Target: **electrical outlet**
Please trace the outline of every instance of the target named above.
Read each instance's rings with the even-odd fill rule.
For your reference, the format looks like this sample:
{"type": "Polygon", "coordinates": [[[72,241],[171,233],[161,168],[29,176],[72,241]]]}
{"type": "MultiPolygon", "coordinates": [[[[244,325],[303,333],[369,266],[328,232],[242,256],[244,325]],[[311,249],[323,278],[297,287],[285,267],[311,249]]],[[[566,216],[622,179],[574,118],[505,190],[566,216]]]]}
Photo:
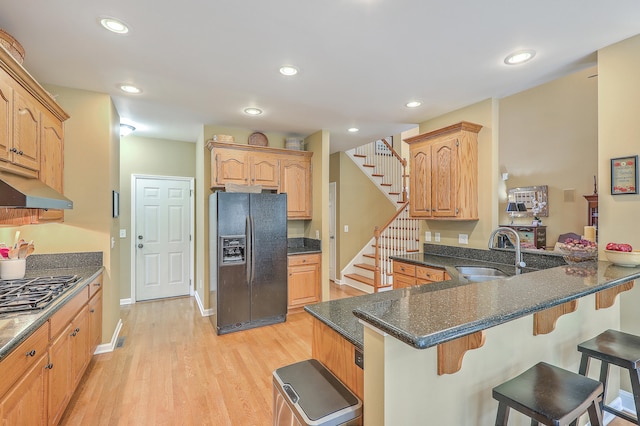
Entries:
{"type": "Polygon", "coordinates": [[[319,240],[320,238],[320,234],[319,230],[316,230],[315,233],[316,239],[319,240]]]}
{"type": "Polygon", "coordinates": [[[459,234],[459,243],[462,244],[468,244],[468,235],[466,234],[459,234]]]}
{"type": "Polygon", "coordinates": [[[111,237],[111,248],[112,250],[115,246],[115,237],[111,237]]]}
{"type": "Polygon", "coordinates": [[[127,235],[126,230],[127,229],[120,229],[119,234],[120,238],[126,238],[127,235]]]}
{"type": "Polygon", "coordinates": [[[347,233],[349,232],[349,228],[348,225],[344,225],[344,232],[347,233]]]}
{"type": "Polygon", "coordinates": [[[435,242],[440,242],[440,234],[441,233],[437,232],[435,234],[435,242]]]}
{"type": "Polygon", "coordinates": [[[432,240],[432,236],[430,231],[426,231],[425,234],[425,240],[426,242],[430,242],[432,240]]]}

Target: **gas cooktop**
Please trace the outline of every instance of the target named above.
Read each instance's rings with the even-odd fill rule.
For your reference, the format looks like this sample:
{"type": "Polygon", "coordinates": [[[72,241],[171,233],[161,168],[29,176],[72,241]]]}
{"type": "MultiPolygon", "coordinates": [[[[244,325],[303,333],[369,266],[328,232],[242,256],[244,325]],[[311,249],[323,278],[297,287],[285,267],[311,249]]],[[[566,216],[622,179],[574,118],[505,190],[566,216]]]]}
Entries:
{"type": "Polygon", "coordinates": [[[68,276],[28,278],[11,280],[0,280],[0,315],[9,313],[33,311],[42,309],[48,305],[81,279],[78,275],[68,276]]]}

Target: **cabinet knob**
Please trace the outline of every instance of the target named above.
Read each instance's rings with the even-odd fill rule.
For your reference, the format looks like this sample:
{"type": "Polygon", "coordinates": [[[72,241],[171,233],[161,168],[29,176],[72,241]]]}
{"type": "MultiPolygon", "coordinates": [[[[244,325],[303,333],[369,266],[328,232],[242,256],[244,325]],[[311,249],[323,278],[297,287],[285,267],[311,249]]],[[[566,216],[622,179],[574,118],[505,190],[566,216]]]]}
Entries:
{"type": "Polygon", "coordinates": [[[19,156],[20,155],[23,155],[24,154],[22,150],[18,151],[19,156]]]}
{"type": "Polygon", "coordinates": [[[77,332],[75,331],[69,335],[72,337],[75,337],[77,334],[77,332]]]}
{"type": "Polygon", "coordinates": [[[91,313],[95,313],[95,309],[91,309],[90,312],[91,313]]]}
{"type": "Polygon", "coordinates": [[[52,369],[53,367],[53,363],[50,363],[48,364],[43,368],[48,369],[52,369]]]}
{"type": "Polygon", "coordinates": [[[77,334],[80,330],[80,328],[76,328],[75,331],[77,334]]]}
{"type": "Polygon", "coordinates": [[[26,352],[26,356],[33,357],[36,355],[36,351],[32,349],[31,351],[26,352]]]}
{"type": "Polygon", "coordinates": [[[17,153],[18,149],[17,151],[17,148],[14,147],[10,149],[10,152],[17,153]]]}

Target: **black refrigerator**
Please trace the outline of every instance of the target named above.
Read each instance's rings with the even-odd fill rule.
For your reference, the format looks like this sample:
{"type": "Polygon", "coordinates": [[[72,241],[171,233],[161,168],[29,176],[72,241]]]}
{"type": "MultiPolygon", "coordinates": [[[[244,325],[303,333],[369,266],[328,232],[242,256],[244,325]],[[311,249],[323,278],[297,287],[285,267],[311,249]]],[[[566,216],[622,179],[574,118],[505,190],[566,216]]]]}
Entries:
{"type": "Polygon", "coordinates": [[[216,310],[211,320],[218,334],[222,334],[286,321],[287,305],[287,201],[286,194],[261,193],[238,193],[217,191],[209,197],[209,234],[211,306],[216,310]]]}

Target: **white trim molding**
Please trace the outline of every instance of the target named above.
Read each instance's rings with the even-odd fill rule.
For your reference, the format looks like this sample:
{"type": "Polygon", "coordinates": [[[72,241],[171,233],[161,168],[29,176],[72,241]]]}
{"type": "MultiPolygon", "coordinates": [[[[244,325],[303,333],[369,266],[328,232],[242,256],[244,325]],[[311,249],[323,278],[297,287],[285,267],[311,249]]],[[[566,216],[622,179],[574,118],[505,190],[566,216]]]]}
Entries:
{"type": "Polygon", "coordinates": [[[203,304],[201,300],[198,292],[195,292],[194,296],[202,316],[210,316],[214,314],[214,312],[212,308],[204,310],[203,304]]]}
{"type": "Polygon", "coordinates": [[[131,298],[127,298],[123,299],[120,299],[120,306],[133,304],[134,303],[131,298]]]}
{"type": "Polygon", "coordinates": [[[113,334],[110,342],[108,343],[98,345],[94,353],[94,355],[106,353],[111,352],[115,349],[117,342],[119,334],[123,324],[121,318],[119,320],[113,334]]]}

